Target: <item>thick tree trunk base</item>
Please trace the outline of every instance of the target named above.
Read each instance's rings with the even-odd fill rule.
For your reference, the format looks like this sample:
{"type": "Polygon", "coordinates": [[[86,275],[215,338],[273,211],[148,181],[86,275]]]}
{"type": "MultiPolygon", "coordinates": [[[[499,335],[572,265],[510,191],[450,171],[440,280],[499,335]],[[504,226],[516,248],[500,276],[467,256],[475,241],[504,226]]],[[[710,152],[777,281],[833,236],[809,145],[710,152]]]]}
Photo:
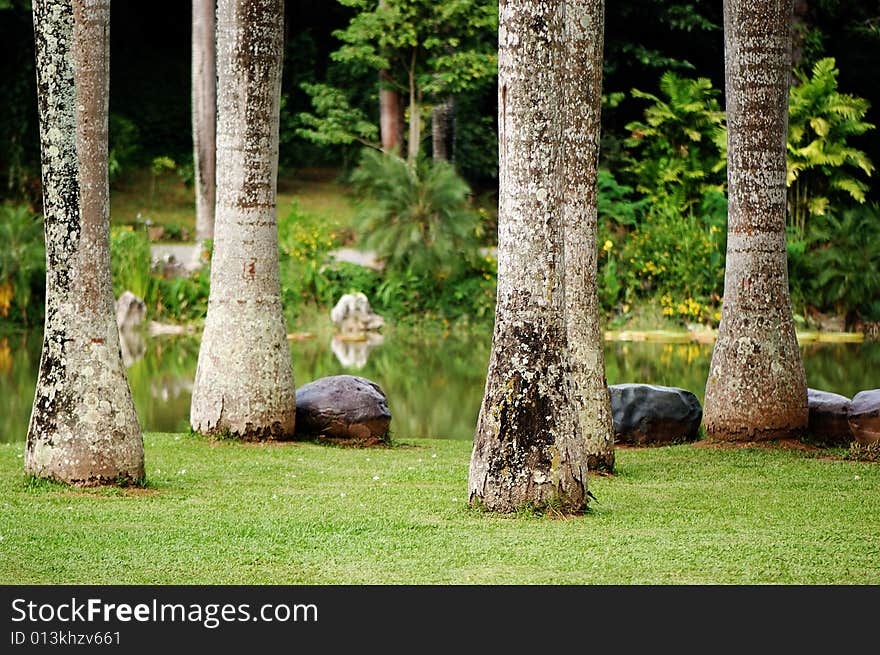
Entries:
{"type": "Polygon", "coordinates": [[[748,428],[725,425],[721,423],[706,424],[706,440],[716,442],[747,442],[770,441],[793,439],[800,439],[805,433],[805,429],[799,420],[793,420],[790,426],[774,428],[770,427],[754,427],[748,428]]]}

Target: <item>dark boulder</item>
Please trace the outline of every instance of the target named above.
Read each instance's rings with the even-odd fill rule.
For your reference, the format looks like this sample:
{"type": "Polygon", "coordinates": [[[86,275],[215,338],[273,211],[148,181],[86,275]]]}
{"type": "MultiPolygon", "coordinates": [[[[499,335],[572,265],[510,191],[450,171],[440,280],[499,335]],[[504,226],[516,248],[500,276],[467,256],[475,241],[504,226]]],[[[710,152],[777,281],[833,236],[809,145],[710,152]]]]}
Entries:
{"type": "Polygon", "coordinates": [[[855,441],[863,446],[869,446],[880,443],[880,389],[873,389],[859,392],[852,398],[848,421],[855,441]]]}
{"type": "Polygon", "coordinates": [[[702,418],[702,407],[697,397],[689,391],[679,388],[630,383],[609,386],[616,443],[631,445],[666,444],[675,442],[696,440],[702,418]]]}
{"type": "Polygon", "coordinates": [[[388,442],[388,431],[391,418],[386,395],[376,383],[362,377],[347,375],[338,375],[318,379],[302,386],[296,390],[296,433],[297,437],[322,438],[361,445],[376,445],[388,442]]]}
{"type": "Polygon", "coordinates": [[[808,388],[808,399],[809,417],[808,432],[813,439],[829,445],[848,446],[852,440],[852,435],[848,419],[851,405],[850,399],[838,394],[808,388]]]}

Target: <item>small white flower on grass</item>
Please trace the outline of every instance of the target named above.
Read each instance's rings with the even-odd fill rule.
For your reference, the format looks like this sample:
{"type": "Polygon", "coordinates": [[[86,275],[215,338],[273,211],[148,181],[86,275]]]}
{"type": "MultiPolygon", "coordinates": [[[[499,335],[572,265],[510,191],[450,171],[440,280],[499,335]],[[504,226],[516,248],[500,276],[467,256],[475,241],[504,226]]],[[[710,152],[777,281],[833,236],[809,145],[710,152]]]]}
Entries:
{"type": "Polygon", "coordinates": [[[302,462],[305,460],[302,458],[298,458],[297,462],[298,460],[298,462],[302,462]]]}
{"type": "Polygon", "coordinates": [[[435,458],[437,458],[437,454],[435,453],[430,457],[435,458]]]}
{"type": "Polygon", "coordinates": [[[452,502],[458,502],[459,499],[456,497],[451,498],[452,502]]]}
{"type": "Polygon", "coordinates": [[[407,467],[409,468],[407,469],[411,471],[414,470],[414,467],[410,466],[411,467],[407,467]]]}
{"type": "Polygon", "coordinates": [[[177,441],[181,440],[180,439],[180,436],[175,436],[174,440],[177,441]]]}
{"type": "Polygon", "coordinates": [[[386,487],[387,485],[386,481],[385,483],[384,481],[381,486],[386,487]]]}
{"type": "Polygon", "coordinates": [[[273,494],[271,498],[273,499],[271,500],[277,500],[278,497],[277,494],[273,494]]]}
{"type": "Polygon", "coordinates": [[[155,473],[158,475],[159,474],[161,474],[161,470],[160,469],[156,469],[155,473]]]}
{"type": "Polygon", "coordinates": [[[856,481],[860,480],[860,476],[859,475],[855,475],[853,479],[856,481]]]}
{"type": "Polygon", "coordinates": [[[186,473],[186,469],[182,469],[177,473],[180,475],[185,475],[186,473]]]}
{"type": "Polygon", "coordinates": [[[23,454],[19,453],[18,455],[17,453],[17,458],[23,458],[23,454]]]}
{"type": "Polygon", "coordinates": [[[347,495],[344,492],[340,492],[340,497],[344,498],[347,495]]]}
{"type": "Polygon", "coordinates": [[[365,460],[366,461],[371,461],[370,457],[366,457],[365,460]]]}
{"type": "Polygon", "coordinates": [[[377,475],[376,475],[371,478],[375,481],[377,481],[381,478],[377,475]]]}

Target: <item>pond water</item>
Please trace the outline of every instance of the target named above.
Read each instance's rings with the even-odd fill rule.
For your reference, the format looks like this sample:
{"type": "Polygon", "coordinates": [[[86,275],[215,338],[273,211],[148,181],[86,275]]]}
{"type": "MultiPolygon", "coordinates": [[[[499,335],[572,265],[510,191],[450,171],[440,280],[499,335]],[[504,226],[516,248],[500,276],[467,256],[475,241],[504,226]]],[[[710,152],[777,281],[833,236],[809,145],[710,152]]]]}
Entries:
{"type": "MultiPolygon", "coordinates": [[[[324,376],[339,374],[361,375],[378,383],[388,396],[392,416],[391,431],[398,437],[430,437],[471,440],[483,391],[491,341],[489,328],[462,334],[400,328],[387,330],[380,344],[352,344],[335,341],[329,322],[312,330],[313,337],[290,342],[297,386],[324,376]]],[[[187,431],[191,390],[198,354],[198,336],[147,336],[136,346],[127,372],[143,428],[147,431],[187,431]]],[[[702,400],[712,349],[712,344],[606,341],[607,375],[609,383],[640,382],[680,387],[690,390],[702,400]]],[[[24,442],[33,398],[41,341],[39,332],[0,336],[0,442],[24,442]]],[[[809,386],[851,397],[860,390],[880,387],[880,342],[864,343],[809,343],[801,346],[809,386]]]]}

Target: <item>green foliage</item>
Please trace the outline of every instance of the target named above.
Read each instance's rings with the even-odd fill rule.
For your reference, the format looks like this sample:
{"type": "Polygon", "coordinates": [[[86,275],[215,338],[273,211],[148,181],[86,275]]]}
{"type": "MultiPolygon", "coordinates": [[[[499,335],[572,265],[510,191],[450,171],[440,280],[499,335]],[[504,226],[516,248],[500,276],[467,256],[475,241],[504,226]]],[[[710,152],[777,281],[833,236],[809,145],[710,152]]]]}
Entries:
{"type": "Polygon", "coordinates": [[[150,242],[145,231],[126,226],[111,227],[110,240],[111,266],[114,296],[118,298],[124,291],[129,290],[145,302],[149,310],[155,309],[158,298],[158,278],[152,275],[151,269],[152,261],[150,242]]]}
{"type": "Polygon", "coordinates": [[[355,217],[354,227],[362,236],[362,245],[377,252],[391,272],[410,273],[426,279],[443,280],[458,274],[466,263],[473,260],[477,247],[478,216],[469,203],[470,188],[449,163],[421,160],[412,164],[395,155],[364,150],[359,167],[350,176],[353,184],[366,200],[355,217]]]}
{"type": "Polygon", "coordinates": [[[787,170],[788,202],[790,213],[790,223],[799,238],[804,236],[808,216],[820,216],[826,213],[832,202],[850,199],[863,204],[868,185],[855,174],[859,170],[867,176],[872,174],[874,165],[865,153],[849,144],[850,139],[864,134],[876,126],[863,120],[870,106],[865,99],[839,92],[837,79],[839,74],[834,58],[827,57],[816,62],[809,77],[802,71],[794,71],[800,83],[792,87],[790,92],[787,170]]]}
{"type": "Polygon", "coordinates": [[[665,99],[633,88],[632,97],[649,100],[653,103],[644,110],[645,121],[632,121],[625,127],[631,134],[623,143],[633,150],[625,169],[635,181],[637,189],[651,198],[653,202],[671,203],[683,212],[689,211],[709,191],[721,191],[725,188],[726,142],[724,115],[718,100],[720,92],[713,87],[707,78],[689,79],[668,71],[660,78],[660,89],[665,99]]]}
{"type": "MultiPolygon", "coordinates": [[[[166,319],[178,322],[191,322],[203,319],[207,311],[210,281],[210,267],[206,265],[190,275],[166,278],[152,270],[152,258],[150,241],[145,230],[127,226],[111,227],[110,243],[113,286],[115,298],[127,289],[145,301],[149,317],[156,319],[166,319]]],[[[210,262],[211,242],[207,242],[204,258],[210,262]]]]}
{"type": "Polygon", "coordinates": [[[311,98],[314,113],[302,112],[296,115],[296,120],[300,126],[295,129],[295,133],[301,137],[318,144],[350,144],[356,142],[371,146],[378,147],[378,129],[375,123],[370,121],[362,110],[352,105],[345,92],[328,84],[304,83],[300,86],[311,98]]]}
{"type": "Polygon", "coordinates": [[[31,212],[27,207],[4,204],[0,206],[0,241],[3,245],[0,249],[0,317],[27,325],[42,317],[43,301],[45,290],[45,249],[42,217],[31,212]]]}
{"type": "Polygon", "coordinates": [[[109,178],[112,183],[126,170],[137,164],[137,157],[141,150],[139,129],[134,122],[125,116],[115,113],[110,113],[108,122],[109,138],[108,168],[109,178]]]}
{"type": "Polygon", "coordinates": [[[807,254],[805,259],[806,299],[822,311],[833,311],[841,315],[859,316],[874,321],[880,321],[880,205],[874,203],[837,211],[828,211],[811,221],[806,242],[807,254]]]}
{"type": "Polygon", "coordinates": [[[339,235],[329,227],[327,222],[319,217],[303,211],[298,203],[293,201],[286,216],[279,220],[279,265],[283,303],[290,316],[296,316],[304,303],[312,302],[320,305],[333,304],[334,298],[335,284],[325,275],[328,252],[339,244],[339,235]]]}
{"type": "Polygon", "coordinates": [[[726,205],[722,194],[706,194],[703,203],[692,212],[684,215],[663,204],[651,211],[643,222],[623,239],[619,255],[613,241],[607,238],[600,250],[603,281],[600,296],[605,310],[613,310],[618,301],[626,305],[649,301],[659,302],[663,315],[682,322],[715,324],[720,318],[718,312],[723,291],[726,205]]]}

